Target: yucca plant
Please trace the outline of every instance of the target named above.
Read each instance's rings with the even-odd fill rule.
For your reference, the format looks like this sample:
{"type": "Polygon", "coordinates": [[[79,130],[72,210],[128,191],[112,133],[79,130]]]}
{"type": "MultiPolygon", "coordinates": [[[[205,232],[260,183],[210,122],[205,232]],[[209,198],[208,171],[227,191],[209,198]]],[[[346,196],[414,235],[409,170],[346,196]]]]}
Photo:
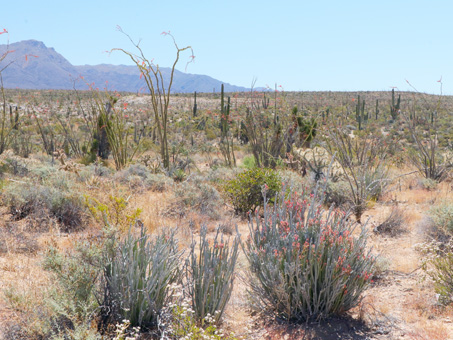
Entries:
{"type": "Polygon", "coordinates": [[[332,209],[326,212],[322,208],[323,197],[318,197],[316,193],[311,195],[293,196],[287,200],[287,191],[283,190],[271,208],[266,202],[264,208],[264,217],[249,218],[250,236],[243,246],[244,251],[250,264],[253,277],[250,283],[250,293],[254,306],[262,310],[266,310],[288,321],[302,321],[310,319],[318,319],[340,314],[354,307],[359,303],[361,294],[366,288],[371,280],[375,259],[366,248],[367,235],[363,226],[360,234],[354,233],[354,226],[345,213],[332,209]]]}
{"type": "Polygon", "coordinates": [[[105,282],[104,303],[105,319],[109,321],[128,320],[132,326],[148,327],[155,325],[159,313],[169,298],[169,286],[178,279],[180,274],[178,266],[182,253],[178,250],[176,241],[173,233],[158,235],[155,240],[151,241],[145,231],[144,225],[140,223],[141,227],[140,236],[134,236],[130,230],[125,240],[119,244],[117,251],[112,255],[104,270],[105,282]]]}
{"type": "Polygon", "coordinates": [[[214,319],[214,323],[218,323],[231,296],[235,276],[234,271],[238,256],[239,236],[234,237],[232,246],[229,245],[229,240],[224,240],[224,236],[218,227],[212,246],[210,245],[207,236],[207,230],[205,226],[201,228],[198,246],[193,239],[190,250],[190,254],[186,261],[187,290],[192,302],[192,307],[194,311],[196,319],[201,322],[210,314],[214,319]]]}

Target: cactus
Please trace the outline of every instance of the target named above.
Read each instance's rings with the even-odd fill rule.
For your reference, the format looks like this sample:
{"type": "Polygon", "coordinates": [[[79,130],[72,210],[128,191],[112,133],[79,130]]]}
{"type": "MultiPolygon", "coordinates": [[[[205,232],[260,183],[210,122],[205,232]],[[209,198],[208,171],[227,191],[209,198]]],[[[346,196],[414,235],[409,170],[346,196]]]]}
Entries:
{"type": "Polygon", "coordinates": [[[298,109],[296,105],[292,110],[293,119],[295,123],[295,127],[298,128],[299,132],[300,143],[306,147],[310,147],[311,142],[316,135],[317,131],[317,123],[314,118],[306,119],[298,114],[298,109]]]}
{"type": "Polygon", "coordinates": [[[196,117],[197,115],[197,93],[195,90],[194,94],[194,98],[193,113],[193,117],[196,117]]]}
{"type": "Polygon", "coordinates": [[[361,130],[362,130],[362,122],[366,122],[368,119],[368,112],[365,116],[365,104],[366,106],[365,100],[361,101],[360,99],[360,95],[358,95],[358,97],[356,107],[356,120],[358,124],[358,129],[361,130]]]}
{"type": "Polygon", "coordinates": [[[399,95],[396,104],[395,103],[395,96],[394,89],[392,89],[392,102],[391,106],[390,111],[391,116],[394,121],[397,119],[398,114],[400,110],[401,95],[399,95]]]}
{"type": "Polygon", "coordinates": [[[230,140],[228,134],[229,129],[230,111],[230,96],[227,100],[227,105],[225,105],[224,94],[224,86],[222,83],[221,88],[221,108],[220,112],[221,116],[220,124],[221,136],[220,145],[221,151],[225,159],[226,163],[230,166],[236,165],[235,155],[233,149],[233,139],[230,140]]]}
{"type": "Polygon", "coordinates": [[[263,109],[267,109],[269,106],[270,99],[265,97],[267,96],[264,93],[264,96],[262,100],[262,105],[263,109]]]}

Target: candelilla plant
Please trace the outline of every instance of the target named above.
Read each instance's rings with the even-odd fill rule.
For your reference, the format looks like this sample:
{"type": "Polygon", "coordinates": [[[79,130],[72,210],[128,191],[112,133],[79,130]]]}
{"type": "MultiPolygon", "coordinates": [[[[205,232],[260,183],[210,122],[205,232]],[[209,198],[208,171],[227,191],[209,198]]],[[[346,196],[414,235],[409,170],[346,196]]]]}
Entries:
{"type": "Polygon", "coordinates": [[[367,235],[363,226],[360,234],[354,231],[355,224],[350,222],[346,213],[332,209],[327,212],[323,211],[321,203],[323,198],[317,196],[316,192],[310,196],[293,194],[288,196],[287,191],[283,190],[272,207],[265,203],[263,219],[259,216],[251,217],[249,222],[250,236],[243,246],[253,274],[250,284],[250,294],[255,307],[271,312],[281,318],[297,322],[312,319],[320,319],[333,315],[341,314],[356,306],[360,301],[360,297],[371,281],[375,259],[366,248],[367,235]]]}
{"type": "Polygon", "coordinates": [[[189,256],[186,262],[186,272],[188,279],[188,292],[192,301],[192,306],[197,320],[203,321],[207,315],[212,315],[214,323],[218,323],[231,296],[234,279],[234,269],[237,261],[239,244],[239,236],[235,237],[231,249],[228,240],[224,240],[224,236],[217,230],[213,245],[209,244],[206,227],[202,227],[198,247],[198,251],[196,251],[196,244],[193,240],[191,247],[189,256]]]}

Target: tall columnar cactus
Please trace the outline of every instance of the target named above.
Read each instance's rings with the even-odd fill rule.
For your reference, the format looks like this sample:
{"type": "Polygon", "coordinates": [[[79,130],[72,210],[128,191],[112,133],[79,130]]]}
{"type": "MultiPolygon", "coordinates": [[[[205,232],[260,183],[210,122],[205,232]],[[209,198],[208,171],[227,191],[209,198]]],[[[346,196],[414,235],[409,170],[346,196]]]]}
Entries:
{"type": "Polygon", "coordinates": [[[224,94],[224,86],[222,83],[221,88],[221,127],[222,137],[226,137],[226,133],[227,133],[229,129],[228,120],[229,122],[230,106],[230,98],[229,96],[227,100],[227,104],[225,107],[224,94]]]}
{"type": "Polygon", "coordinates": [[[358,129],[361,130],[362,128],[362,122],[367,121],[368,116],[366,115],[365,114],[365,100],[361,101],[360,99],[360,95],[358,95],[358,98],[356,106],[356,120],[358,124],[358,129]]]}
{"type": "Polygon", "coordinates": [[[224,95],[224,86],[222,83],[221,88],[221,103],[220,116],[221,116],[220,125],[221,134],[220,141],[220,145],[221,151],[223,155],[228,166],[232,166],[236,164],[233,148],[233,139],[230,140],[228,135],[230,120],[230,97],[228,97],[226,106],[225,104],[224,95]]]}
{"type": "Polygon", "coordinates": [[[193,117],[196,117],[197,115],[197,93],[195,90],[194,94],[194,98],[193,113],[193,117]]]}
{"type": "Polygon", "coordinates": [[[390,115],[391,113],[392,120],[396,120],[398,116],[398,114],[400,110],[401,95],[398,96],[398,99],[396,103],[395,102],[395,96],[394,89],[392,89],[392,102],[390,110],[390,115]]]}
{"type": "Polygon", "coordinates": [[[295,122],[295,124],[299,131],[299,141],[302,146],[306,147],[310,147],[310,143],[316,135],[317,131],[317,123],[314,118],[306,119],[298,114],[298,109],[296,105],[292,110],[293,119],[295,122]]]}
{"type": "Polygon", "coordinates": [[[264,93],[264,96],[262,100],[262,105],[263,109],[267,109],[269,106],[270,99],[265,97],[267,96],[264,93]]]}

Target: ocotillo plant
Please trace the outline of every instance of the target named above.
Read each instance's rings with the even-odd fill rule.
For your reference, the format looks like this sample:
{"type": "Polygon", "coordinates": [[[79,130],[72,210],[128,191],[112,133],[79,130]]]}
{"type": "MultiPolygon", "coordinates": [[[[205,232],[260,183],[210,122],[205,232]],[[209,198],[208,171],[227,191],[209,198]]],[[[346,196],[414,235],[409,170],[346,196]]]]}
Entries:
{"type": "Polygon", "coordinates": [[[394,89],[392,89],[392,103],[390,108],[390,112],[392,119],[392,120],[396,120],[398,116],[398,114],[400,110],[401,95],[398,96],[398,99],[396,103],[395,102],[395,96],[394,89]]]}
{"type": "MultiPolygon", "coordinates": [[[[152,110],[154,114],[154,123],[157,129],[157,133],[159,140],[161,156],[164,168],[169,169],[170,165],[170,156],[168,144],[168,133],[169,111],[171,87],[172,87],[175,68],[183,51],[188,50],[193,52],[190,46],[179,48],[173,36],[168,32],[163,32],[162,35],[171,37],[176,50],[176,56],[169,75],[168,80],[164,84],[164,78],[161,70],[158,64],[154,64],[153,61],[146,58],[143,51],[139,45],[139,43],[135,43],[129,35],[122,31],[121,27],[118,26],[118,30],[126,35],[138,51],[138,55],[120,48],[111,49],[120,51],[129,56],[140,72],[140,77],[144,79],[150,95],[151,99],[152,110]]],[[[190,60],[194,60],[194,56],[192,52],[190,60]]]]}

